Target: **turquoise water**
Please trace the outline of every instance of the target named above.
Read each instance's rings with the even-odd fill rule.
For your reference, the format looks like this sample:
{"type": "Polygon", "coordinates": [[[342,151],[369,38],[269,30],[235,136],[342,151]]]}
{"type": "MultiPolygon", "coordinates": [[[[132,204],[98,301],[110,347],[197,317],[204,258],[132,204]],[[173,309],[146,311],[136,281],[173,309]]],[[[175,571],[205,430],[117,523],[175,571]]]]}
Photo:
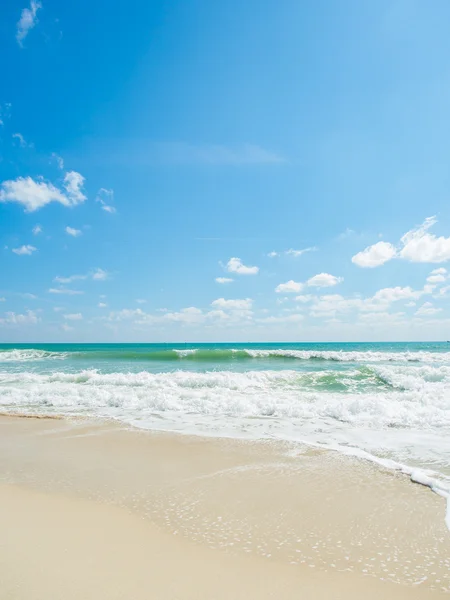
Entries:
{"type": "Polygon", "coordinates": [[[450,474],[450,343],[300,343],[261,344],[30,344],[0,345],[0,411],[11,413],[79,415],[111,419],[141,428],[207,435],[290,440],[320,446],[377,460],[388,460],[421,470],[446,483],[450,474]]]}

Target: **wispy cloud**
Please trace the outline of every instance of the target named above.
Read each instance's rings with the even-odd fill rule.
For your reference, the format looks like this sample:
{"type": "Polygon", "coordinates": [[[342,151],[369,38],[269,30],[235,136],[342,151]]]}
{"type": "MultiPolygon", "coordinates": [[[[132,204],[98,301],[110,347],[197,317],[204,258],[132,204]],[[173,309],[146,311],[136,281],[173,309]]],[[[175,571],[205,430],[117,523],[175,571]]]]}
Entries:
{"type": "Polygon", "coordinates": [[[294,257],[295,258],[299,257],[308,252],[315,251],[318,249],[315,247],[308,247],[306,248],[297,250],[292,248],[288,250],[284,251],[273,251],[269,253],[268,252],[268,257],[274,258],[275,257],[279,257],[283,255],[288,256],[294,257]]]}
{"type": "Polygon", "coordinates": [[[96,268],[85,274],[76,274],[64,277],[65,276],[56,276],[53,281],[62,284],[67,284],[71,283],[75,281],[81,281],[89,279],[96,281],[103,281],[109,278],[110,274],[105,270],[100,268],[96,268]]]}
{"type": "Polygon", "coordinates": [[[43,230],[41,225],[37,224],[33,227],[32,232],[35,235],[41,234],[43,230]]]}
{"type": "Polygon", "coordinates": [[[115,207],[112,204],[114,200],[114,193],[112,189],[100,188],[97,194],[96,198],[96,202],[100,203],[102,210],[111,214],[113,214],[117,212],[115,207]]]}
{"type": "Polygon", "coordinates": [[[20,47],[23,47],[23,42],[26,37],[31,29],[34,28],[38,21],[37,18],[37,14],[38,10],[42,8],[42,4],[36,0],[31,0],[30,8],[25,8],[22,10],[20,19],[17,24],[16,39],[20,47]]]}
{"type": "Polygon", "coordinates": [[[84,294],[84,292],[79,290],[75,290],[61,287],[59,288],[50,288],[48,291],[49,293],[63,295],[80,295],[84,294]]]}
{"type": "Polygon", "coordinates": [[[12,136],[13,140],[17,142],[18,145],[22,148],[33,148],[33,144],[26,141],[24,137],[21,133],[13,133],[12,136]]]}

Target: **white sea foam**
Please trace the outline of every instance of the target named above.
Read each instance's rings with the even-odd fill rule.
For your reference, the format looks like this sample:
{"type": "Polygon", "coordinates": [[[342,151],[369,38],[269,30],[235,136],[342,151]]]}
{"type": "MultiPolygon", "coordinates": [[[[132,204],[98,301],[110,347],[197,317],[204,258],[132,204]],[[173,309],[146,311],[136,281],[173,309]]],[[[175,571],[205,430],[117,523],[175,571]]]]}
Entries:
{"type": "Polygon", "coordinates": [[[116,419],[139,427],[205,435],[295,440],[370,459],[389,468],[400,469],[414,479],[448,498],[450,487],[450,365],[385,365],[339,370],[312,371],[276,370],[238,372],[228,371],[193,372],[180,370],[173,372],[103,373],[92,369],[75,372],[40,373],[29,371],[0,372],[0,411],[26,413],[84,415],[116,419]]]}
{"type": "Polygon", "coordinates": [[[52,352],[36,349],[13,349],[9,350],[0,350],[0,363],[13,362],[23,362],[38,361],[46,359],[64,360],[69,354],[65,352],[52,352]]]}
{"type": "Polygon", "coordinates": [[[283,349],[264,350],[254,349],[246,349],[242,351],[255,358],[283,357],[304,360],[326,360],[340,362],[373,363],[380,362],[414,362],[437,363],[450,363],[450,352],[429,352],[425,351],[405,352],[355,351],[347,351],[343,350],[335,351],[322,351],[283,349]]]}

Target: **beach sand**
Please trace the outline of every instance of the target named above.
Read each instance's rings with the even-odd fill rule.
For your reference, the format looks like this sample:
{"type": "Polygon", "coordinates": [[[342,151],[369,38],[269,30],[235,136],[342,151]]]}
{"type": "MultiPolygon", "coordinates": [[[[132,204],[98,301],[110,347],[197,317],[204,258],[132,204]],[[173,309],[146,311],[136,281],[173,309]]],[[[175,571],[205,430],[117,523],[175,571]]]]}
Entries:
{"type": "Polygon", "coordinates": [[[183,436],[126,429],[114,423],[75,420],[5,417],[0,417],[0,598],[18,600],[87,599],[167,599],[362,598],[447,598],[450,587],[450,533],[444,524],[445,500],[426,488],[411,483],[407,477],[355,459],[287,443],[256,442],[183,436]]]}

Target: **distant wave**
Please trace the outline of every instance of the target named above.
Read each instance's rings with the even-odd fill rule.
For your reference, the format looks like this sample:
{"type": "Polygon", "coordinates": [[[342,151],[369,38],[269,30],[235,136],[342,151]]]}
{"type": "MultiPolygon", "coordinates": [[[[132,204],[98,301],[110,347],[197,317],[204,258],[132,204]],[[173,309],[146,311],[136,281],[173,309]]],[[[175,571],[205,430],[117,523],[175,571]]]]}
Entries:
{"type": "Polygon", "coordinates": [[[10,350],[0,350],[0,363],[5,362],[25,362],[43,360],[48,359],[63,360],[68,357],[68,353],[64,352],[54,352],[37,349],[12,349],[10,350]]]}
{"type": "Polygon", "coordinates": [[[359,364],[385,362],[450,363],[450,352],[442,352],[414,351],[409,352],[375,351],[331,351],[284,349],[234,349],[230,348],[222,349],[204,348],[188,349],[146,350],[142,351],[120,349],[116,350],[94,350],[74,352],[61,352],[36,349],[22,349],[0,350],[0,362],[22,362],[44,360],[59,360],[72,359],[77,360],[101,359],[111,361],[148,361],[171,362],[182,361],[205,362],[230,362],[268,360],[329,361],[355,363],[359,364]]]}

